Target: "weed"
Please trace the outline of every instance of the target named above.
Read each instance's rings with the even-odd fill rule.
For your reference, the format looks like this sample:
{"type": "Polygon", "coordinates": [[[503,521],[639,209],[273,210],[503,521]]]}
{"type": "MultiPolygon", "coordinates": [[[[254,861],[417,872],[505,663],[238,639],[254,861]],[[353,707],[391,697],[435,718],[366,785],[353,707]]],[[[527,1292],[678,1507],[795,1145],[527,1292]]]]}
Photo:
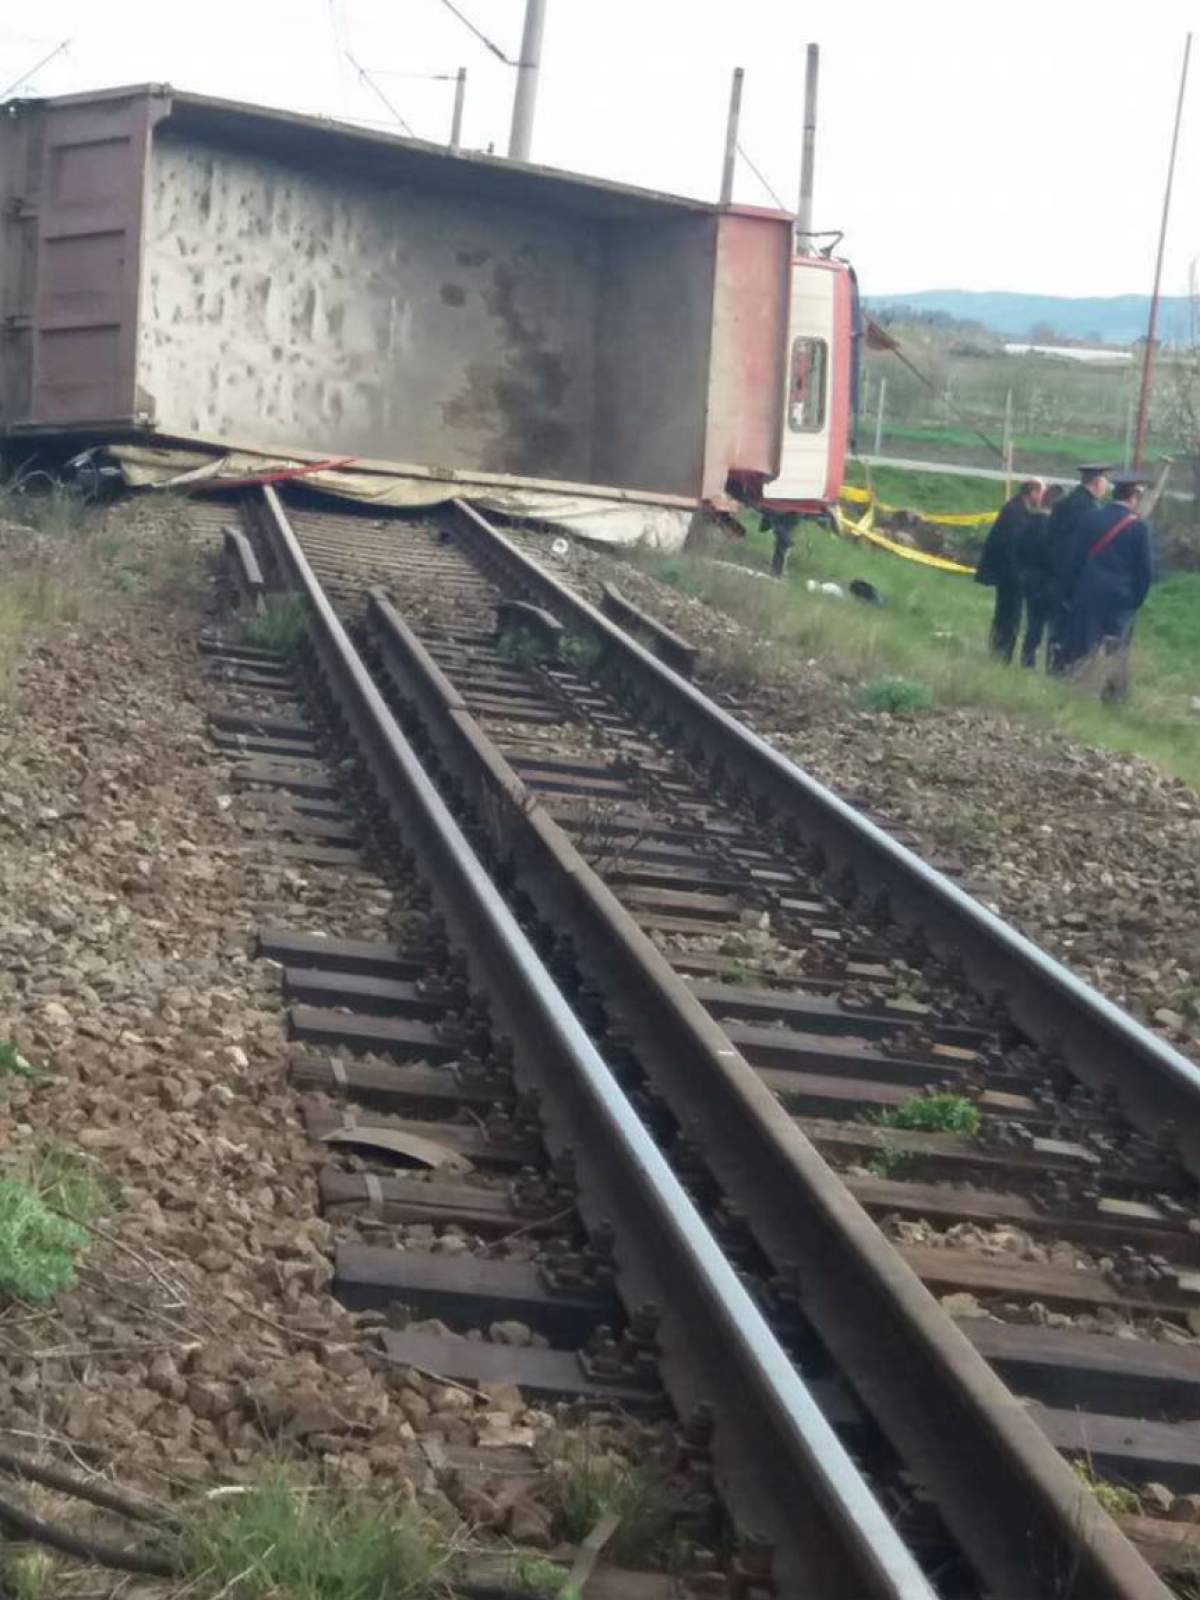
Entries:
{"type": "Polygon", "coordinates": [[[86,1225],[110,1212],[116,1204],[116,1191],[102,1173],[84,1156],[64,1145],[45,1140],[38,1146],[28,1164],[27,1178],[39,1198],[52,1210],[79,1224],[86,1225]]]}
{"type": "Polygon", "coordinates": [[[756,980],[756,970],[742,960],[733,960],[722,974],[722,980],[726,985],[737,986],[750,985],[756,980]]]}
{"type": "Polygon", "coordinates": [[[47,1552],[36,1548],[16,1552],[8,1556],[0,1572],[0,1592],[6,1596],[6,1600],[48,1600],[53,1592],[52,1585],[55,1580],[54,1560],[47,1552]]]}
{"type": "Polygon", "coordinates": [[[559,1596],[570,1573],[565,1568],[543,1557],[525,1557],[516,1561],[512,1574],[512,1583],[534,1596],[559,1596]]]}
{"type": "Polygon", "coordinates": [[[570,826],[576,849],[600,877],[607,879],[628,868],[646,834],[645,825],[639,825],[631,829],[622,823],[622,808],[619,802],[601,799],[592,799],[584,802],[573,815],[570,826]]]}
{"type": "Polygon", "coordinates": [[[1116,1484],[1097,1475],[1088,1461],[1077,1459],[1072,1462],[1072,1468],[1083,1485],[1091,1491],[1103,1509],[1111,1515],[1137,1515],[1140,1510],[1140,1499],[1136,1492],[1128,1487],[1116,1484]]]}
{"type": "Polygon", "coordinates": [[[939,830],[948,842],[958,845],[981,847],[996,837],[1003,830],[1003,824],[994,812],[972,802],[966,802],[948,809],[939,825],[939,830]]]}
{"type": "Polygon", "coordinates": [[[497,652],[503,661],[521,670],[538,666],[553,657],[554,651],[548,643],[529,629],[518,627],[510,627],[502,633],[497,643],[497,652]]]}
{"type": "Polygon", "coordinates": [[[297,647],[306,634],[308,623],[308,611],[304,600],[297,596],[288,594],[271,594],[266,597],[263,609],[244,624],[242,631],[243,641],[251,646],[287,655],[297,647]]]}
{"type": "Polygon", "coordinates": [[[880,1142],[875,1154],[867,1165],[867,1170],[870,1176],[877,1179],[888,1179],[899,1175],[908,1159],[906,1153],[884,1138],[880,1142]]]}
{"type": "Polygon", "coordinates": [[[451,1557],[410,1510],[365,1509],[327,1493],[302,1495],[277,1473],[201,1517],[184,1535],[183,1566],[194,1579],[215,1584],[229,1600],[271,1600],[286,1595],[289,1600],[420,1600],[444,1592],[440,1584],[451,1557]]]}
{"type": "Polygon", "coordinates": [[[14,1043],[10,1040],[0,1042],[0,1079],[7,1076],[18,1077],[28,1080],[36,1080],[45,1076],[44,1071],[31,1063],[21,1055],[14,1043]]]}
{"type": "Polygon", "coordinates": [[[605,1516],[616,1515],[619,1523],[605,1549],[608,1556],[617,1563],[642,1564],[666,1558],[670,1553],[680,1509],[678,1495],[662,1471],[651,1462],[633,1463],[598,1449],[586,1433],[580,1438],[568,1438],[558,1463],[554,1526],[560,1538],[578,1545],[605,1516]]]}
{"type": "Polygon", "coordinates": [[[594,670],[602,658],[604,646],[600,638],[589,634],[568,633],[560,640],[559,655],[562,660],[583,675],[588,675],[594,670]]]}
{"type": "Polygon", "coordinates": [[[905,717],[913,716],[932,710],[933,694],[927,684],[901,676],[883,676],[865,685],[859,696],[859,706],[865,710],[905,717]]]}
{"type": "Polygon", "coordinates": [[[16,523],[49,538],[60,539],[78,537],[85,531],[89,518],[88,508],[81,494],[73,487],[60,484],[47,474],[40,471],[16,474],[0,483],[0,518],[16,523]]]}
{"type": "Polygon", "coordinates": [[[74,1256],[89,1240],[82,1227],[57,1215],[29,1182],[13,1177],[0,1178],[0,1298],[13,1298],[44,1304],[74,1283],[74,1256]]]}
{"type": "Polygon", "coordinates": [[[906,1131],[948,1132],[971,1138],[978,1132],[980,1118],[976,1106],[966,1097],[951,1093],[916,1094],[899,1106],[879,1112],[872,1119],[878,1126],[906,1131]]]}

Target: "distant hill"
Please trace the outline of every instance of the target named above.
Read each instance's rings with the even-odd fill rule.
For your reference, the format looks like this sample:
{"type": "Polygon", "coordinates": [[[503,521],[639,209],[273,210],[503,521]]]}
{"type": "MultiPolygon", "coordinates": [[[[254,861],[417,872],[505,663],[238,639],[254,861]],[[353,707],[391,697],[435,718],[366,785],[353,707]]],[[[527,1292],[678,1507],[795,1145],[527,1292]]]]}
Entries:
{"type": "MultiPolygon", "coordinates": [[[[1149,310],[1149,296],[1132,294],[1105,298],[1078,298],[996,291],[931,290],[906,294],[866,296],[868,309],[910,307],[922,313],[942,313],[959,320],[980,324],[1010,339],[1028,339],[1036,327],[1039,341],[1050,328],[1066,338],[1125,345],[1145,334],[1149,310]]],[[[1188,299],[1184,296],[1164,297],[1160,303],[1160,335],[1168,340],[1185,339],[1188,329],[1188,299]]]]}

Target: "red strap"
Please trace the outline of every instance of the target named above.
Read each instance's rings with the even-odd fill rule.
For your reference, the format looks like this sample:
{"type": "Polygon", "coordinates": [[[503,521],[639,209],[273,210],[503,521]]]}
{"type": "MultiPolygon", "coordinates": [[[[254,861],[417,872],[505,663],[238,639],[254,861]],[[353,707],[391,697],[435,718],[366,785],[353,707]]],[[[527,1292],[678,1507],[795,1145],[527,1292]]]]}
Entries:
{"type": "Polygon", "coordinates": [[[1123,530],[1137,519],[1135,513],[1128,513],[1121,518],[1092,545],[1087,554],[1086,560],[1090,560],[1109,546],[1123,530]]]}

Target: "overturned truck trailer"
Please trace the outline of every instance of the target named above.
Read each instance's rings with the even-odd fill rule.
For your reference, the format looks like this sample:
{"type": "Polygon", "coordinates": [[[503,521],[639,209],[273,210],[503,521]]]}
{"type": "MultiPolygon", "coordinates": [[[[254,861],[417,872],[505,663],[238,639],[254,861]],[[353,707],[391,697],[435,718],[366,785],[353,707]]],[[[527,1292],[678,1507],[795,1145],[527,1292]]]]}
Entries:
{"type": "Polygon", "coordinates": [[[845,269],[832,262],[792,259],[792,219],[787,213],[721,208],[277,111],[148,86],[7,105],[0,124],[0,427],[11,440],[46,436],[202,445],[300,459],[351,457],[359,468],[433,479],[688,508],[720,500],[731,480],[772,484],[772,498],[817,506],[837,491],[847,428],[849,320],[845,269]]]}

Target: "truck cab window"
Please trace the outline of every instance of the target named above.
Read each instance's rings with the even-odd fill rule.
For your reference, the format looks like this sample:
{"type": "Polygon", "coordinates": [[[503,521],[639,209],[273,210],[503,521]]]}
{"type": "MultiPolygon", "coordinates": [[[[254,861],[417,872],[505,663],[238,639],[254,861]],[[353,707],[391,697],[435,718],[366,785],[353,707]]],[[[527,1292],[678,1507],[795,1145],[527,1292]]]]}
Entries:
{"type": "Polygon", "coordinates": [[[815,432],[821,429],[825,422],[828,360],[826,340],[799,336],[793,341],[791,357],[788,414],[789,429],[796,432],[815,432]]]}

